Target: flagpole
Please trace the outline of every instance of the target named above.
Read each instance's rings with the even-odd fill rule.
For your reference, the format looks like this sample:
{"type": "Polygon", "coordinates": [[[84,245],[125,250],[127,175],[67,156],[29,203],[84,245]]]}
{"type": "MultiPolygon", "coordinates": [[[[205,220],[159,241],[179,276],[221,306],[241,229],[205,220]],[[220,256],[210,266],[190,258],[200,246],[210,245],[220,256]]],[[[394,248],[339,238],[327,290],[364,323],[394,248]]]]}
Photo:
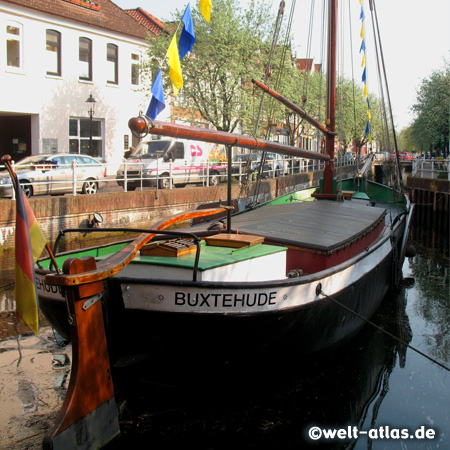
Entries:
{"type": "MultiPolygon", "coordinates": [[[[19,181],[17,175],[12,167],[11,162],[11,156],[7,154],[7,155],[2,156],[1,160],[4,164],[9,173],[12,180],[13,188],[16,192],[16,196],[19,195],[18,189],[19,185],[19,181]]],[[[45,244],[45,248],[47,251],[57,272],[62,273],[58,266],[56,260],[52,251],[47,241],[45,244]]]]}

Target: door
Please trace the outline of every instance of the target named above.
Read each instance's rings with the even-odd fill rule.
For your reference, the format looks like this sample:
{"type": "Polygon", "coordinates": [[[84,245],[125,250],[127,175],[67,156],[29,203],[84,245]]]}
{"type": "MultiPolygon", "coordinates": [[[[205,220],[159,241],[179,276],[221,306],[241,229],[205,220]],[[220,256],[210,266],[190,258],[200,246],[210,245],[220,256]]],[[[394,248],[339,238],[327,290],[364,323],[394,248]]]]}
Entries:
{"type": "Polygon", "coordinates": [[[173,184],[185,184],[189,182],[190,174],[190,165],[186,155],[184,143],[177,140],[172,147],[170,151],[173,156],[172,172],[173,180],[173,184]]]}

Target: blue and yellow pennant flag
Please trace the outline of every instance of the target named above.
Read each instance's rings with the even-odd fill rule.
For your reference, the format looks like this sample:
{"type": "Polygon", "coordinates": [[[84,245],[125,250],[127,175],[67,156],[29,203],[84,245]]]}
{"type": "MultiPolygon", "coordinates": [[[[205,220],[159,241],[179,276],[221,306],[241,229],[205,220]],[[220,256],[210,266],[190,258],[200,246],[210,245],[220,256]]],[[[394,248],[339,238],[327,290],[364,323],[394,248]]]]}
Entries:
{"type": "Polygon", "coordinates": [[[210,21],[211,12],[212,6],[212,1],[210,0],[200,0],[199,7],[199,9],[202,15],[209,24],[210,21]]]}
{"type": "Polygon", "coordinates": [[[362,0],[358,0],[361,6],[360,18],[362,22],[360,35],[362,40],[360,50],[363,54],[361,67],[363,68],[362,79],[364,86],[363,90],[367,105],[367,121],[366,125],[365,134],[369,141],[371,141],[370,129],[371,111],[369,99],[368,94],[367,84],[366,61],[366,47],[364,33],[364,29],[365,15],[362,0]]]}
{"type": "Polygon", "coordinates": [[[193,46],[196,40],[190,4],[188,3],[184,13],[182,19],[181,19],[184,25],[181,34],[179,41],[179,50],[180,60],[189,52],[193,53],[193,46]]]}
{"type": "Polygon", "coordinates": [[[162,72],[160,68],[152,85],[151,93],[153,94],[146,114],[150,119],[155,120],[157,116],[165,107],[165,103],[164,90],[162,78],[162,72]]]}
{"type": "MultiPolygon", "coordinates": [[[[189,52],[193,53],[193,47],[196,40],[193,21],[190,4],[188,3],[182,18],[183,28],[177,45],[177,33],[175,32],[168,49],[166,55],[168,59],[169,71],[169,75],[173,88],[174,96],[177,96],[181,88],[183,88],[183,77],[181,65],[181,61],[185,55],[189,52]]],[[[165,103],[161,69],[160,69],[152,85],[152,97],[147,112],[149,118],[154,119],[165,107],[165,103]]],[[[200,12],[205,19],[209,24],[211,14],[212,0],[200,0],[199,7],[200,12]]]]}
{"type": "Polygon", "coordinates": [[[178,47],[175,34],[173,37],[170,45],[166,55],[168,57],[169,71],[169,76],[171,80],[174,93],[175,96],[177,96],[179,91],[183,86],[183,79],[182,72],[178,47]]]}

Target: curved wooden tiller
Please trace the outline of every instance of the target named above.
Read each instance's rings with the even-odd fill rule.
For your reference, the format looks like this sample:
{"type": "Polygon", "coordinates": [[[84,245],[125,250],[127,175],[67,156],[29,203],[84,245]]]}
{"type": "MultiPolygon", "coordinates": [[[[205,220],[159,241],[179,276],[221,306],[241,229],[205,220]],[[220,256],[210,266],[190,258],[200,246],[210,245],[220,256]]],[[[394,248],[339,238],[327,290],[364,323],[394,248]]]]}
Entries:
{"type": "MultiPolygon", "coordinates": [[[[97,264],[94,258],[90,256],[81,258],[68,258],[63,265],[63,274],[48,274],[45,279],[46,284],[60,286],[65,289],[70,316],[72,351],[72,369],[68,389],[62,406],[57,416],[54,427],[45,435],[43,449],[65,449],[69,448],[86,449],[100,448],[120,433],[117,407],[114,395],[114,390],[102,313],[101,298],[104,288],[103,281],[117,273],[130,263],[142,247],[154,237],[156,233],[143,233],[122,249],[97,264]]],[[[162,230],[175,223],[200,217],[209,216],[226,211],[222,208],[186,212],[156,223],[151,229],[162,230]]]]}

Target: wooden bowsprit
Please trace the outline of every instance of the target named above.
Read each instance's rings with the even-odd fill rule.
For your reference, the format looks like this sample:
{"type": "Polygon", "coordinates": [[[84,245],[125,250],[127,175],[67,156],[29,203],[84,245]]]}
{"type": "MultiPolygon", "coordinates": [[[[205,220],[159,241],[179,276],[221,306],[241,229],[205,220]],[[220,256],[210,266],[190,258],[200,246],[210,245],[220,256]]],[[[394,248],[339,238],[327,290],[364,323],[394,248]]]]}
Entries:
{"type": "MultiPolygon", "coordinates": [[[[107,341],[103,319],[101,299],[104,289],[104,281],[124,268],[136,255],[141,248],[154,237],[156,233],[143,233],[132,242],[113,255],[97,263],[93,257],[68,258],[63,265],[63,274],[50,274],[45,277],[46,284],[59,286],[65,289],[71,328],[72,356],[72,367],[68,389],[62,406],[57,416],[55,425],[45,436],[42,447],[46,450],[63,450],[74,448],[87,450],[101,448],[120,433],[118,413],[108,352],[107,341]]],[[[222,208],[193,211],[179,214],[169,219],[158,222],[152,228],[160,231],[177,222],[224,212],[222,208]]]]}

